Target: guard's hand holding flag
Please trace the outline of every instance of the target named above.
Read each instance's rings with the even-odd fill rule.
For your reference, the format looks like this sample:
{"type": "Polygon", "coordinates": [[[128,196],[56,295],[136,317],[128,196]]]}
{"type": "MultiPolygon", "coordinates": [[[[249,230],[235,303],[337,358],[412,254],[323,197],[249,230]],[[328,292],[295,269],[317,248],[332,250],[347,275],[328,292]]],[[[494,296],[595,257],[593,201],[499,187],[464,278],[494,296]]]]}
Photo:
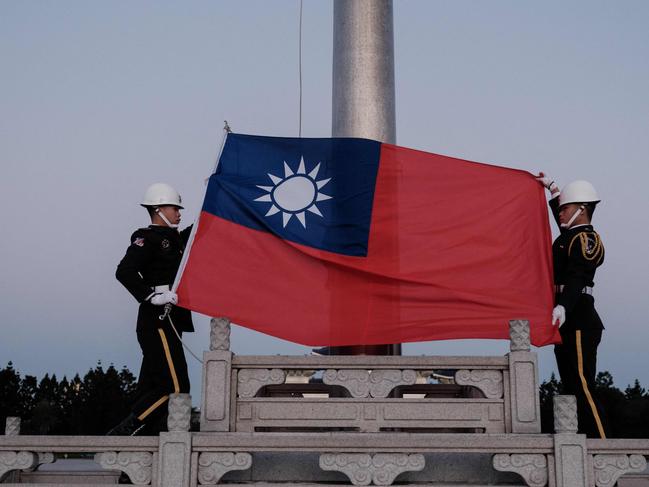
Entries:
{"type": "Polygon", "coordinates": [[[171,304],[176,305],[178,301],[177,294],[171,291],[164,291],[153,295],[150,299],[151,304],[156,305],[162,305],[171,304]]]}
{"type": "Polygon", "coordinates": [[[535,179],[553,194],[559,190],[558,186],[553,179],[547,176],[541,171],[535,179]]]}
{"type": "Polygon", "coordinates": [[[554,326],[558,326],[559,328],[565,323],[566,317],[566,312],[564,306],[558,305],[553,309],[552,316],[552,322],[554,326]]]}

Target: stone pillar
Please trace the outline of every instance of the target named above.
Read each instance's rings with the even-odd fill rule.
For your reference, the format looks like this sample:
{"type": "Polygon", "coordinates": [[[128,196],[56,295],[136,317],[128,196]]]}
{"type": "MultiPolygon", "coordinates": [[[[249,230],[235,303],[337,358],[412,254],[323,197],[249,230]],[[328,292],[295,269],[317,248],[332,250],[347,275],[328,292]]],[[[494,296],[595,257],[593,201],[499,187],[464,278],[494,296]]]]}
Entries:
{"type": "Polygon", "coordinates": [[[510,386],[509,397],[511,409],[511,433],[541,433],[538,368],[536,353],[530,351],[530,335],[529,322],[525,320],[511,320],[510,325],[510,341],[509,366],[510,386]]]}
{"type": "Polygon", "coordinates": [[[5,432],[5,436],[17,436],[20,434],[21,418],[19,417],[10,417],[6,417],[5,432]]]}
{"type": "Polygon", "coordinates": [[[191,456],[192,442],[189,430],[191,418],[191,396],[187,394],[170,394],[169,399],[168,431],[160,434],[158,465],[158,486],[163,487],[190,487],[191,456]]]}
{"type": "Polygon", "coordinates": [[[588,480],[587,461],[586,437],[577,433],[577,409],[575,396],[560,395],[554,397],[554,423],[555,427],[554,444],[554,453],[556,480],[556,487],[585,487],[592,485],[588,480]]]}
{"type": "Polygon", "coordinates": [[[201,408],[201,431],[230,431],[230,407],[232,354],[230,350],[230,321],[226,318],[213,318],[211,322],[210,351],[204,353],[203,362],[203,392],[201,408]]]}

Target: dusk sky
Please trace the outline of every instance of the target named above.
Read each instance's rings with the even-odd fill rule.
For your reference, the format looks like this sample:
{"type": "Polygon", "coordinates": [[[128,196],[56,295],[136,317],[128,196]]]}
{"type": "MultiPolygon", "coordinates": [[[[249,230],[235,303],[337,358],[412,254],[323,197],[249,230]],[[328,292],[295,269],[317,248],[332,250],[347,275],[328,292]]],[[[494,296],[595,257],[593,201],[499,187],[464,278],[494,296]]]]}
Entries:
{"type": "MultiPolygon", "coordinates": [[[[0,4],[0,201],[3,210],[0,283],[0,368],[11,361],[21,374],[82,375],[98,361],[139,372],[140,352],[135,335],[136,301],[114,278],[115,267],[124,254],[133,230],[148,223],[147,213],[138,205],[148,184],[164,180],[180,190],[185,206],[181,227],[194,221],[222,138],[223,121],[227,119],[235,132],[261,135],[298,136],[298,0],[264,1],[112,2],[3,0],[0,4]]],[[[603,199],[593,219],[606,247],[606,261],[596,274],[595,299],[606,328],[599,351],[599,370],[609,370],[622,390],[636,378],[649,387],[648,211],[649,207],[649,1],[454,1],[394,0],[397,128],[397,144],[455,157],[550,174],[561,186],[575,179],[590,179],[603,199]]],[[[331,133],[332,1],[306,0],[303,15],[303,137],[328,137],[331,133]]],[[[502,355],[508,351],[507,340],[465,340],[405,344],[405,354],[466,355],[502,355]]],[[[231,348],[238,354],[305,354],[310,349],[235,326],[231,348]]],[[[209,348],[209,318],[195,314],[196,333],[187,336],[188,345],[197,353],[209,348]]],[[[541,381],[556,369],[552,347],[538,349],[541,381]]],[[[187,355],[194,397],[200,396],[200,365],[187,355]]]]}

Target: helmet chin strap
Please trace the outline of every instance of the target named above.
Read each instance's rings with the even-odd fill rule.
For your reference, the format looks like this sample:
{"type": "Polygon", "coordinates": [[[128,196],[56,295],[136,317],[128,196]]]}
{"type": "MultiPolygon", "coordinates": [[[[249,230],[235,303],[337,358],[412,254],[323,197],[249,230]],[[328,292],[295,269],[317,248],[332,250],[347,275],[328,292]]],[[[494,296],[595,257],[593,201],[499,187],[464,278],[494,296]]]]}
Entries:
{"type": "Polygon", "coordinates": [[[172,224],[160,210],[159,208],[156,208],[155,211],[156,214],[165,222],[168,227],[176,229],[177,227],[178,229],[178,224],[172,224]]]}
{"type": "Polygon", "coordinates": [[[584,211],[585,207],[582,205],[576,210],[568,222],[560,225],[562,228],[569,229],[582,212],[584,211]]]}

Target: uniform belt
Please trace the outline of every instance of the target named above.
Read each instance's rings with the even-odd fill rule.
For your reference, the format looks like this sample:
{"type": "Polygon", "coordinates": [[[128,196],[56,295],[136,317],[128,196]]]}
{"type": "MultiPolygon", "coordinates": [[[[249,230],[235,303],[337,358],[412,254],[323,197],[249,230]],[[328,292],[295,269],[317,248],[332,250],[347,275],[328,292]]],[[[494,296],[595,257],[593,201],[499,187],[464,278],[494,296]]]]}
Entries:
{"type": "MultiPolygon", "coordinates": [[[[580,292],[583,294],[593,295],[593,287],[587,286],[586,286],[582,288],[580,292]]],[[[555,285],[555,292],[557,293],[561,293],[564,291],[565,285],[561,284],[562,285],[555,285]]]]}

